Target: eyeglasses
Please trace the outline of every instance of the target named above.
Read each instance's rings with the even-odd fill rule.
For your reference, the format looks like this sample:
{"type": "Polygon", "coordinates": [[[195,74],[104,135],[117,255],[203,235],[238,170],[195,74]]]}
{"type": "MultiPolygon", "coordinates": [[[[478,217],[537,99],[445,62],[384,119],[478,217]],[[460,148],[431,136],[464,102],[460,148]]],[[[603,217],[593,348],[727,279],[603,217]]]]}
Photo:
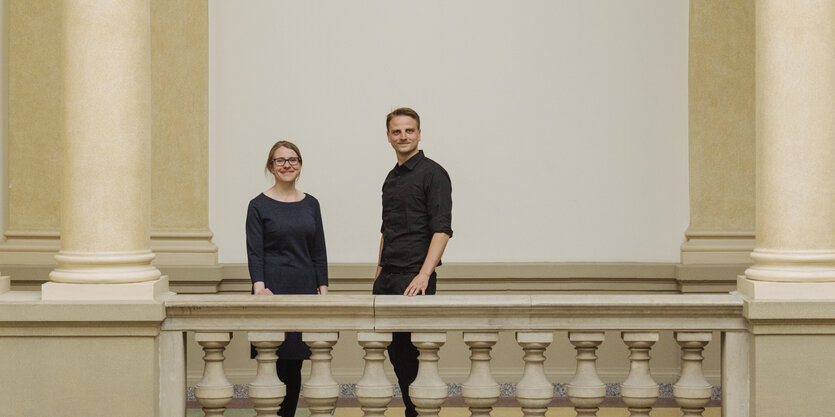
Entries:
{"type": "Polygon", "coordinates": [[[271,160],[273,164],[277,165],[278,166],[282,166],[286,163],[284,162],[289,162],[291,166],[296,166],[301,162],[301,158],[292,157],[290,158],[275,158],[271,160]]]}

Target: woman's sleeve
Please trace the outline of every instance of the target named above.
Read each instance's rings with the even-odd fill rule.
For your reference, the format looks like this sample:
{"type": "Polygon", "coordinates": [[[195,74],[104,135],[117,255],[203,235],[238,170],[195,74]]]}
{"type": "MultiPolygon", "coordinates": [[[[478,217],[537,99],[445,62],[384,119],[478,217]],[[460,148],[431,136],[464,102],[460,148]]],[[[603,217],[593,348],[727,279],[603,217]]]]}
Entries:
{"type": "Polygon", "coordinates": [[[248,208],[246,222],[246,241],[249,273],[253,283],[260,281],[264,282],[264,256],[263,233],[263,225],[260,214],[251,202],[248,208]]]}
{"type": "Polygon", "coordinates": [[[314,213],[316,228],[310,250],[313,263],[316,270],[317,287],[324,285],[328,286],[328,277],[327,258],[323,225],[320,207],[317,200],[314,209],[314,213]]]}

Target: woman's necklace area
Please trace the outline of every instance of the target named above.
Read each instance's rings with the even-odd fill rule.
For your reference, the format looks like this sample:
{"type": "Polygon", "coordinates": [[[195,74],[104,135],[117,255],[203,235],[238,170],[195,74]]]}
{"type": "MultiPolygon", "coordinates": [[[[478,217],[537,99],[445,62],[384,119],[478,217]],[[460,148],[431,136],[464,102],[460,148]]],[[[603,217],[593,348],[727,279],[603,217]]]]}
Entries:
{"type": "Polygon", "coordinates": [[[295,189],[288,193],[288,192],[281,193],[272,187],[267,194],[271,198],[278,201],[290,203],[291,202],[299,202],[304,194],[295,189]]]}

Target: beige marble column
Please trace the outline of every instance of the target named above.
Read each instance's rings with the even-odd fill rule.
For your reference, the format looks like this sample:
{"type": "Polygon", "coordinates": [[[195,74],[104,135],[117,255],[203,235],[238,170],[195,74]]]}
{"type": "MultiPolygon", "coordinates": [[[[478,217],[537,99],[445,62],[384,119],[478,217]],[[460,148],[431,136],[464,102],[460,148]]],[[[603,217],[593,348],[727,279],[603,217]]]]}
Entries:
{"type": "Polygon", "coordinates": [[[738,288],[744,299],[743,315],[747,319],[750,390],[748,410],[751,416],[766,417],[792,415],[827,415],[832,413],[828,381],[835,372],[835,360],[830,353],[835,341],[835,116],[835,0],[804,1],[758,0],[756,6],[757,154],[757,241],[752,256],[755,262],[738,281],[738,288]]]}
{"type": "MultiPolygon", "coordinates": [[[[174,281],[191,281],[197,270],[210,271],[217,267],[217,247],[213,244],[208,219],[208,4],[205,0],[151,0],[150,10],[151,122],[151,161],[150,246],[156,256],[153,263],[168,273],[174,281]]],[[[62,61],[64,54],[63,3],[50,0],[9,1],[8,24],[8,164],[7,181],[3,185],[8,194],[8,222],[1,230],[5,239],[0,238],[0,264],[14,265],[15,280],[33,282],[45,280],[44,267],[54,267],[54,257],[59,249],[62,174],[61,167],[64,132],[63,113],[65,84],[73,81],[64,77],[62,61]]]]}
{"type": "Polygon", "coordinates": [[[835,297],[835,117],[835,1],[789,2],[768,0],[757,3],[757,125],[758,129],[757,160],[757,244],[752,256],[755,262],[739,283],[739,290],[748,297],[762,299],[830,299],[835,297]]]}
{"type": "Polygon", "coordinates": [[[150,5],[149,0],[79,0],[63,3],[63,71],[64,83],[61,215],[61,249],[55,258],[59,266],[49,275],[52,282],[43,285],[43,299],[114,298],[154,298],[161,290],[160,272],[150,264],[154,257],[149,242],[150,220],[150,5]],[[94,289],[74,284],[135,284],[94,289]]]}

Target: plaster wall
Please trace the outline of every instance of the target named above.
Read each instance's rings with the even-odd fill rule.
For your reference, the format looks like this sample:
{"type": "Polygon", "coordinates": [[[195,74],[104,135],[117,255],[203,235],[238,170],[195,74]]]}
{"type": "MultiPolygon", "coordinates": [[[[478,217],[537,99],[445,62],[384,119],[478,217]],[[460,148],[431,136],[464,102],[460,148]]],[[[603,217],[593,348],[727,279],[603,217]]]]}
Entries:
{"type": "Polygon", "coordinates": [[[8,223],[8,212],[7,208],[8,196],[8,143],[7,139],[8,133],[8,117],[7,113],[8,105],[8,12],[9,3],[8,0],[0,0],[0,231],[5,231],[8,223]]]}
{"type": "Polygon", "coordinates": [[[751,392],[753,408],[750,414],[760,417],[782,416],[795,414],[812,415],[826,415],[831,413],[831,406],[828,402],[828,396],[821,391],[826,390],[820,381],[829,381],[835,371],[835,361],[831,360],[831,347],[835,341],[835,336],[830,334],[810,335],[790,335],[758,335],[754,337],[751,345],[752,359],[752,381],[751,392]],[[808,387],[811,381],[815,381],[815,388],[808,387]]]}
{"type": "Polygon", "coordinates": [[[8,222],[10,229],[27,231],[34,235],[41,233],[56,233],[60,227],[60,185],[61,159],[62,99],[63,81],[59,65],[61,46],[61,17],[60,8],[52,2],[37,0],[32,2],[10,1],[8,9],[8,32],[16,36],[8,44],[8,66],[4,69],[10,73],[7,98],[8,103],[12,103],[7,112],[8,135],[5,139],[8,154],[7,179],[3,188],[8,188],[7,200],[21,203],[8,205],[8,222]]]}
{"type": "Polygon", "coordinates": [[[204,0],[155,1],[151,2],[152,104],[156,107],[152,112],[152,148],[153,156],[151,222],[152,230],[158,232],[208,232],[208,149],[206,145],[208,120],[207,85],[208,81],[207,10],[204,0]]]}
{"type": "Polygon", "coordinates": [[[396,161],[385,137],[384,116],[395,107],[412,106],[422,114],[422,149],[449,171],[453,182],[453,231],[444,262],[620,261],[677,262],[688,219],[687,117],[688,1],[648,1],[628,2],[567,2],[533,1],[522,4],[499,1],[427,2],[248,2],[246,7],[223,1],[209,1],[209,220],[221,263],[246,262],[243,225],[248,201],[272,184],[262,171],[270,145],[280,138],[299,144],[305,163],[299,187],[321,200],[330,262],[375,262],[379,243],[381,183],[396,161]]]}
{"type": "Polygon", "coordinates": [[[65,331],[57,330],[56,334],[65,337],[52,337],[48,335],[9,337],[0,337],[0,374],[6,382],[0,392],[1,414],[12,416],[57,415],[92,416],[154,416],[157,412],[157,389],[137,389],[137,387],[156,387],[158,383],[158,372],[155,337],[68,337],[65,331]],[[95,393],[95,398],[91,398],[90,393],[95,393]]]}
{"type": "Polygon", "coordinates": [[[690,231],[711,232],[721,231],[753,234],[755,227],[755,148],[756,143],[754,57],[754,0],[738,0],[717,2],[708,0],[695,0],[691,2],[690,17],[689,107],[690,215],[690,231]]]}

